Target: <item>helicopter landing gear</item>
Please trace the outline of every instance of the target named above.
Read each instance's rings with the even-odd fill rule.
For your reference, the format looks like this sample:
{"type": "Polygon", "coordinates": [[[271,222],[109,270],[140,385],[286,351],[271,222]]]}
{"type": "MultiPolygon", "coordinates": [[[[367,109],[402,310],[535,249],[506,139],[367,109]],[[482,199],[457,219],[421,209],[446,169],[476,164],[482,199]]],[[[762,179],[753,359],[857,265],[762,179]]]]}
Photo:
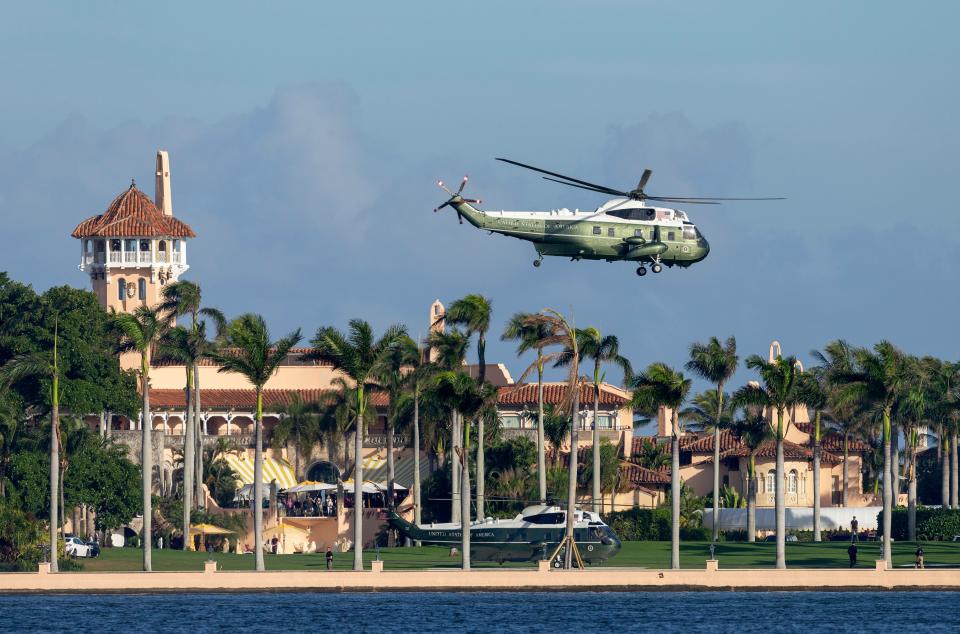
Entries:
{"type": "Polygon", "coordinates": [[[647,271],[645,267],[641,265],[637,268],[636,273],[637,275],[642,277],[646,275],[647,271]]]}
{"type": "Polygon", "coordinates": [[[661,265],[658,263],[656,263],[652,265],[651,270],[655,273],[660,273],[662,269],[661,265]]]}
{"type": "Polygon", "coordinates": [[[537,254],[539,255],[538,259],[537,259],[533,261],[533,266],[538,269],[541,265],[543,260],[543,255],[541,254],[537,254]]]}

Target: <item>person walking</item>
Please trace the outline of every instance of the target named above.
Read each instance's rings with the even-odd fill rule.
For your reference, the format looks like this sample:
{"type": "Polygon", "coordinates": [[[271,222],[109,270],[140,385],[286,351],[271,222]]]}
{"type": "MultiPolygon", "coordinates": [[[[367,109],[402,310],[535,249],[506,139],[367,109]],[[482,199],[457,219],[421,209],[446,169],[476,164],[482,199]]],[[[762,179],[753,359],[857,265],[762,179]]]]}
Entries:
{"type": "Polygon", "coordinates": [[[857,559],[858,549],[855,543],[851,542],[850,546],[848,547],[847,551],[849,558],[849,567],[854,568],[857,563],[857,559]]]}
{"type": "Polygon", "coordinates": [[[917,548],[915,552],[915,567],[918,569],[924,569],[924,552],[921,545],[918,542],[917,548]]]}
{"type": "Polygon", "coordinates": [[[332,496],[327,495],[326,500],[326,504],[327,516],[333,516],[333,511],[334,505],[332,496]]]}
{"type": "Polygon", "coordinates": [[[333,554],[332,549],[328,547],[325,554],[326,562],[326,567],[328,571],[333,570],[333,554]]]}
{"type": "Polygon", "coordinates": [[[859,525],[855,515],[851,522],[851,542],[858,542],[858,529],[859,525]]]}

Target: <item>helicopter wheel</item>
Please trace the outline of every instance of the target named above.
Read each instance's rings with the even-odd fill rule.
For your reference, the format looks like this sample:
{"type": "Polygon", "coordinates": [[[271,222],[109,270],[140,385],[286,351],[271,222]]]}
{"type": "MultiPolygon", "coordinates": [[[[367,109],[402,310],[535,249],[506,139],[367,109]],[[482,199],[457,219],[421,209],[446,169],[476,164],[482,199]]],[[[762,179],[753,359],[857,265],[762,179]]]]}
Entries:
{"type": "Polygon", "coordinates": [[[533,261],[533,266],[537,268],[539,268],[541,265],[541,260],[538,259],[538,260],[533,261]]]}
{"type": "Polygon", "coordinates": [[[538,258],[533,262],[533,266],[537,268],[541,266],[543,260],[543,256],[542,254],[538,252],[538,258]]]}
{"type": "Polygon", "coordinates": [[[651,270],[655,273],[660,273],[662,269],[661,265],[657,263],[655,263],[651,268],[651,270]]]}
{"type": "Polygon", "coordinates": [[[647,272],[646,268],[643,266],[641,266],[637,268],[636,273],[638,276],[645,276],[647,272]]]}

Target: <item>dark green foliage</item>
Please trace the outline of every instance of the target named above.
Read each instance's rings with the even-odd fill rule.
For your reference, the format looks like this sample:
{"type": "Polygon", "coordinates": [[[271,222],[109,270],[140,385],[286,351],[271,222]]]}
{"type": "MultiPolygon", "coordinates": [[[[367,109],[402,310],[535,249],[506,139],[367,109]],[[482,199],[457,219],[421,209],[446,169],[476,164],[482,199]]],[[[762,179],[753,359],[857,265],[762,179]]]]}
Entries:
{"type": "MultiPolygon", "coordinates": [[[[917,508],[916,513],[916,521],[917,539],[922,540],[938,541],[942,540],[949,541],[955,536],[960,534],[960,510],[956,509],[928,508],[917,508]]],[[[903,541],[907,539],[907,509],[901,507],[893,509],[892,517],[891,536],[895,541],[903,541]]],[[[882,513],[878,513],[878,526],[882,527],[882,513]]]]}
{"type": "Polygon", "coordinates": [[[45,527],[26,513],[12,505],[0,500],[0,571],[36,571],[37,565],[43,558],[43,548],[46,542],[45,527]]]}
{"type": "Polygon", "coordinates": [[[536,463],[536,446],[533,441],[524,436],[512,438],[490,446],[485,451],[485,462],[489,478],[490,472],[513,468],[528,469],[536,463]]]}
{"type": "Polygon", "coordinates": [[[621,540],[626,541],[669,541],[671,537],[671,512],[669,508],[660,507],[655,509],[636,508],[610,513],[607,517],[606,521],[621,540]]]}

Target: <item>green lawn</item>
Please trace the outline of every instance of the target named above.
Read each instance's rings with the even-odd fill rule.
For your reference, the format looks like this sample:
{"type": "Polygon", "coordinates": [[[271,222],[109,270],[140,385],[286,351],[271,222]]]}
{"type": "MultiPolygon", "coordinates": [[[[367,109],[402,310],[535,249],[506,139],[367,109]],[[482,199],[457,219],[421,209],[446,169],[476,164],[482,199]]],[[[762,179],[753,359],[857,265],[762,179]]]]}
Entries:
{"type": "MultiPolygon", "coordinates": [[[[787,543],[787,567],[806,568],[844,568],[848,567],[847,542],[825,542],[821,543],[787,543]]],[[[380,554],[387,570],[446,567],[458,567],[460,557],[449,557],[447,549],[439,547],[381,549],[380,554]]],[[[724,542],[717,545],[716,554],[722,568],[772,568],[775,560],[775,544],[771,542],[748,543],[724,542]]],[[[626,542],[619,554],[605,565],[656,568],[669,568],[670,542],[626,542]]],[[[96,560],[81,560],[84,571],[112,571],[139,570],[141,566],[141,550],[128,548],[107,548],[96,560]]],[[[208,555],[203,553],[153,549],[153,562],[155,571],[201,570],[208,555]]],[[[325,561],[322,554],[265,556],[267,568],[274,570],[325,570],[325,561]]],[[[960,567],[960,543],[932,542],[923,544],[927,566],[947,565],[960,567]]],[[[685,568],[702,568],[709,555],[709,542],[690,542],[681,545],[681,566],[685,568]]],[[[214,553],[214,557],[222,570],[250,570],[254,565],[253,555],[214,553]]],[[[872,568],[880,553],[879,542],[860,542],[859,547],[859,567],[872,568]]],[[[915,545],[911,543],[895,543],[893,549],[895,568],[912,565],[915,545]]],[[[337,553],[335,557],[335,569],[345,570],[352,569],[353,553],[337,553]]],[[[375,551],[366,551],[363,556],[367,562],[377,557],[375,551]]],[[[493,563],[475,562],[475,567],[499,567],[493,563]]]]}

